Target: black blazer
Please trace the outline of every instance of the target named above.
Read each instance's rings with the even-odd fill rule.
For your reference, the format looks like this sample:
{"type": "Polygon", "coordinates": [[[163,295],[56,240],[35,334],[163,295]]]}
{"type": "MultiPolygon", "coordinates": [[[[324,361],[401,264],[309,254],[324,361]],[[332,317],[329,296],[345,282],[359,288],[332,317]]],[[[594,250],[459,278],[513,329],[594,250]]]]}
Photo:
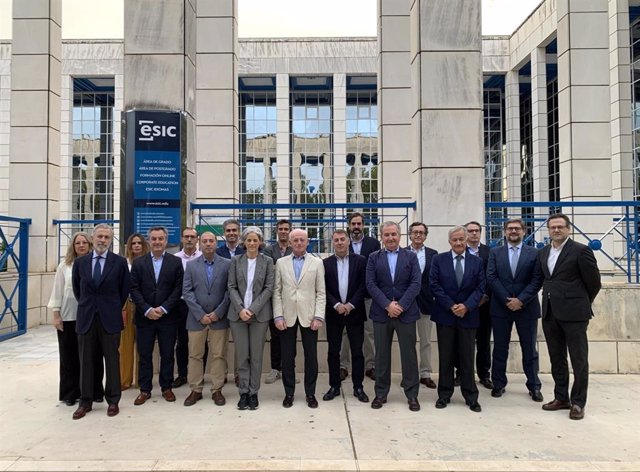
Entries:
{"type": "Polygon", "coordinates": [[[554,317],[562,321],[586,321],[593,317],[592,304],[601,287],[600,275],[596,260],[592,249],[587,246],[568,239],[557,260],[552,274],[549,273],[547,261],[549,256],[551,245],[545,246],[538,254],[538,262],[544,277],[542,289],[542,315],[544,319],[547,315],[551,305],[554,317]]]}
{"type": "Polygon", "coordinates": [[[341,302],[338,283],[337,260],[335,254],[323,260],[325,271],[326,303],[325,318],[327,323],[335,322],[344,319],[347,324],[363,323],[366,319],[366,312],[364,303],[366,292],[365,284],[366,264],[366,258],[357,254],[349,253],[349,279],[347,295],[347,302],[352,304],[354,308],[349,315],[345,316],[338,314],[333,308],[336,304],[341,302]]]}
{"type": "MultiPolygon", "coordinates": [[[[225,245],[221,246],[216,249],[216,254],[227,259],[231,259],[232,257],[228,248],[225,243],[225,245]]],[[[245,253],[245,250],[243,246],[239,245],[236,247],[235,256],[240,255],[245,253]]]]}
{"type": "MultiPolygon", "coordinates": [[[[431,291],[429,277],[432,260],[434,256],[438,254],[437,251],[431,248],[424,246],[425,250],[425,267],[422,273],[421,288],[416,300],[421,313],[423,314],[430,315],[433,308],[434,298],[431,291]]],[[[411,245],[406,248],[411,251],[411,245]]]]}
{"type": "MultiPolygon", "coordinates": [[[[274,266],[278,259],[282,257],[278,243],[277,242],[273,244],[264,248],[263,254],[269,257],[273,260],[274,266]]],[[[290,246],[286,248],[284,256],[288,256],[292,253],[292,249],[290,246]]]]}
{"type": "Polygon", "coordinates": [[[86,334],[93,321],[95,313],[97,314],[105,331],[111,335],[123,330],[122,308],[126,301],[129,294],[130,280],[128,265],[126,259],[108,250],[101,279],[97,286],[93,283],[92,266],[93,250],[92,252],[75,260],[72,270],[72,283],[74,294],[78,302],[76,329],[77,334],[86,334]]]}
{"type": "MultiPolygon", "coordinates": [[[[369,255],[374,252],[381,248],[380,242],[374,238],[369,236],[364,236],[363,238],[361,250],[360,255],[368,259],[369,255]]],[[[350,241],[349,250],[350,253],[354,253],[353,247],[350,241]]]]}
{"type": "Polygon", "coordinates": [[[151,253],[134,260],[131,270],[131,297],[136,307],[135,321],[137,326],[149,325],[153,323],[170,324],[178,321],[178,314],[177,304],[182,294],[184,272],[181,258],[165,252],[157,284],[156,282],[151,253]],[[148,309],[161,306],[168,312],[158,320],[151,320],[144,316],[148,309]]]}

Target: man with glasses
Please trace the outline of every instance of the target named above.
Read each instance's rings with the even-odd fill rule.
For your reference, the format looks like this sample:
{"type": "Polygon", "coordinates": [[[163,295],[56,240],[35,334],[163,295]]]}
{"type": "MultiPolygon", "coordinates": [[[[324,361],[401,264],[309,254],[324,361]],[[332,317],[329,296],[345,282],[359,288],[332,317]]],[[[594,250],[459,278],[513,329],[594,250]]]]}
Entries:
{"type": "Polygon", "coordinates": [[[543,276],[537,261],[538,250],[523,243],[525,228],[524,222],[520,219],[510,219],[503,225],[507,244],[491,249],[487,270],[487,284],[491,287],[492,293],[490,305],[494,342],[492,364],[492,377],[493,387],[491,395],[497,399],[504,394],[507,383],[506,369],[512,328],[515,322],[522,354],[522,366],[527,378],[526,386],[533,401],[542,402],[541,382],[538,376],[539,360],[536,344],[538,320],[540,316],[540,304],[538,298],[538,293],[542,285],[543,276]]]}
{"type": "Polygon", "coordinates": [[[420,383],[431,389],[436,389],[436,384],[431,378],[432,369],[431,356],[431,349],[432,323],[430,315],[433,303],[433,296],[431,292],[429,281],[429,275],[433,256],[437,254],[437,251],[424,245],[426,241],[428,233],[428,227],[423,222],[413,222],[409,228],[409,236],[411,243],[407,248],[416,254],[422,275],[420,292],[416,299],[421,315],[416,323],[419,340],[419,350],[420,358],[419,362],[420,378],[420,383]]]}
{"type": "Polygon", "coordinates": [[[593,315],[592,304],[601,287],[600,275],[597,263],[592,249],[569,238],[571,223],[569,218],[561,213],[549,216],[547,222],[551,243],[541,250],[538,256],[538,262],[544,277],[542,289],[542,323],[550,358],[552,375],[555,383],[553,400],[542,407],[546,411],[570,409],[569,419],[580,420],[584,418],[589,374],[587,329],[590,319],[593,315]],[[569,394],[569,372],[567,360],[568,351],[574,375],[574,382],[569,394]]]}

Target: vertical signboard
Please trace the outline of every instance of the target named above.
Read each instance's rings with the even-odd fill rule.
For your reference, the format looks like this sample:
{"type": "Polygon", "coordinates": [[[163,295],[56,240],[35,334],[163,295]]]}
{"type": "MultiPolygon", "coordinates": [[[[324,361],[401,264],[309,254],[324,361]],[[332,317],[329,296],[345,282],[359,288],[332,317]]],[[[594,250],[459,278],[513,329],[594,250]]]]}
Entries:
{"type": "Polygon", "coordinates": [[[180,112],[132,110],[124,113],[125,141],[123,148],[122,170],[124,175],[120,182],[126,182],[122,189],[121,214],[121,226],[124,232],[123,239],[135,231],[146,235],[148,229],[154,226],[164,226],[169,234],[169,245],[179,245],[182,214],[183,179],[182,174],[182,116],[180,112]]]}

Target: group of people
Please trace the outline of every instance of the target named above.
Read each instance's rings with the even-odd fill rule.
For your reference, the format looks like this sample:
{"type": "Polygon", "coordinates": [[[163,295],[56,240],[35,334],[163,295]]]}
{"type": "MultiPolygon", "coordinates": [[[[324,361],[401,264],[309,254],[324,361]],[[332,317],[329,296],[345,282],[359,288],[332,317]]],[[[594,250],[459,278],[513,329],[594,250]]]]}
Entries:
{"type": "Polygon", "coordinates": [[[436,408],[447,408],[457,384],[470,411],[481,412],[474,372],[476,366],[479,380],[498,399],[507,387],[506,367],[512,328],[516,324],[529,393],[533,401],[543,402],[538,372],[537,327],[541,315],[555,382],[554,399],[542,406],[544,410],[570,409],[570,419],[583,419],[588,386],[588,354],[587,327],[592,314],[591,305],[600,288],[600,275],[592,249],[570,239],[571,221],[563,214],[550,215],[547,222],[551,243],[540,251],[524,244],[525,226],[521,219],[510,219],[504,224],[505,244],[492,249],[480,243],[482,226],[474,221],[448,230],[449,251],[440,253],[426,246],[428,225],[416,221],[409,226],[409,247],[401,247],[401,226],[391,220],[380,225],[380,241],[364,234],[364,215],[355,212],[348,217],[348,229],[336,229],[332,235],[333,254],[324,259],[307,252],[309,240],[306,230],[292,227],[288,220],[277,221],[277,242],[265,247],[262,230],[254,225],[242,229],[237,219],[224,221],[225,244],[219,247],[214,233],[183,229],[181,251],[174,255],[167,252],[168,233],[164,227],[150,227],[146,238],[139,234],[130,235],[125,248],[126,259],[109,251],[114,233],[108,225],[97,225],[92,234],[75,233],[64,261],[59,266],[49,307],[53,310],[60,348],[60,400],[70,405],[80,402],[72,417],[79,420],[92,410],[93,403],[106,398],[108,416],[118,415],[121,391],[137,384],[141,390],[133,404],[141,406],[151,397],[153,386],[153,349],[157,341],[160,358],[159,383],[163,399],[170,402],[177,401],[173,390],[187,383],[191,390],[183,404],[190,407],[203,398],[205,370],[211,377],[211,398],[218,407],[227,403],[222,391],[228,375],[227,349],[230,331],[234,342],[234,376],[239,393],[238,410],[257,410],[267,330],[270,334],[271,369],[264,382],[283,381],[285,409],[293,405],[296,386],[296,347],[299,331],[304,353],[304,390],[307,407],[317,408],[318,332],[325,325],[328,346],[329,390],[321,397],[327,402],[341,395],[342,382],[351,372],[354,398],[382,409],[390,392],[393,337],[397,337],[401,363],[402,386],[411,412],[420,410],[419,385],[437,389],[436,408]],[[436,325],[439,361],[437,386],[431,376],[431,323],[436,325]],[[365,374],[376,382],[371,403],[364,388],[365,374]],[[575,380],[569,393],[568,351],[575,380]],[[538,294],[542,288],[542,308],[538,294]]]}

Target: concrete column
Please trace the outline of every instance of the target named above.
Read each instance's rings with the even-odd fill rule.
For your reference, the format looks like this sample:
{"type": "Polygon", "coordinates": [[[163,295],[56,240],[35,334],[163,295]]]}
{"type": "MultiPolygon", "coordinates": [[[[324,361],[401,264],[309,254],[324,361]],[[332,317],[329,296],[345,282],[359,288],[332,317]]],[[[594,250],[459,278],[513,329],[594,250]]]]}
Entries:
{"type": "Polygon", "coordinates": [[[610,118],[611,134],[612,200],[633,200],[632,137],[632,113],[630,71],[631,64],[630,51],[629,12],[629,0],[609,0],[608,4],[609,24],[609,64],[611,113],[610,118]]]}
{"type": "MultiPolygon", "coordinates": [[[[277,130],[276,138],[277,158],[277,203],[282,204],[286,204],[290,203],[291,186],[290,171],[290,117],[289,78],[289,74],[276,74],[276,108],[277,130]]],[[[279,211],[278,216],[284,218],[289,218],[288,212],[283,211],[279,211]]]]}
{"type": "Polygon", "coordinates": [[[29,261],[29,272],[54,271],[57,265],[57,230],[51,223],[59,215],[60,159],[60,129],[61,107],[60,103],[61,73],[61,1],[27,2],[15,0],[13,4],[13,29],[11,75],[11,84],[9,194],[8,210],[11,216],[32,218],[29,243],[32,256],[29,261]]]}
{"type": "Polygon", "coordinates": [[[196,167],[196,177],[197,185],[196,200],[201,203],[239,203],[238,123],[237,32],[237,0],[197,0],[197,65],[196,96],[198,107],[196,132],[198,149],[196,167]]]}
{"type": "Polygon", "coordinates": [[[547,113],[548,109],[547,100],[546,48],[538,47],[531,54],[531,72],[532,128],[532,153],[534,196],[534,201],[549,201],[548,171],[548,124],[547,113]]]}
{"type": "Polygon", "coordinates": [[[347,201],[346,182],[346,78],[346,74],[333,74],[333,128],[333,180],[334,184],[333,199],[333,203],[342,203],[347,201]]]}
{"type": "MultiPolygon", "coordinates": [[[[412,201],[417,196],[412,194],[410,180],[414,166],[413,160],[414,150],[412,145],[411,118],[415,107],[412,103],[410,58],[410,0],[378,0],[378,128],[379,150],[379,201],[383,203],[412,201]]],[[[379,218],[385,219],[384,211],[379,218]]]]}
{"type": "Polygon", "coordinates": [[[10,126],[11,70],[11,44],[0,44],[0,214],[8,214],[9,210],[9,160],[10,126]]]}
{"type": "Polygon", "coordinates": [[[430,240],[437,247],[446,247],[446,231],[453,223],[463,223],[472,219],[484,221],[484,166],[482,124],[483,117],[481,51],[481,0],[413,0],[411,7],[411,67],[413,91],[412,98],[412,116],[414,155],[412,170],[414,177],[414,196],[418,202],[417,217],[433,228],[430,240]]]}
{"type": "Polygon", "coordinates": [[[521,162],[520,119],[520,82],[519,71],[508,71],[505,78],[506,133],[507,152],[506,161],[507,201],[521,201],[521,180],[520,176],[521,162]]]}

